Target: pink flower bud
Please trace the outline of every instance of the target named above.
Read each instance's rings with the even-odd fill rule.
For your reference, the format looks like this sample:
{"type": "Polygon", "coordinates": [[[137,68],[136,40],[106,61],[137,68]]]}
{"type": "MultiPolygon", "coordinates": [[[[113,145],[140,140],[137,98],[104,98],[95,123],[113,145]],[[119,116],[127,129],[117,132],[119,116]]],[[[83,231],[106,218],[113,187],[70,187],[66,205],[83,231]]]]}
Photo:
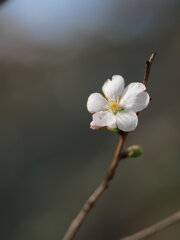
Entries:
{"type": "Polygon", "coordinates": [[[90,128],[94,130],[98,130],[102,127],[96,125],[93,120],[90,124],[90,128]]]}

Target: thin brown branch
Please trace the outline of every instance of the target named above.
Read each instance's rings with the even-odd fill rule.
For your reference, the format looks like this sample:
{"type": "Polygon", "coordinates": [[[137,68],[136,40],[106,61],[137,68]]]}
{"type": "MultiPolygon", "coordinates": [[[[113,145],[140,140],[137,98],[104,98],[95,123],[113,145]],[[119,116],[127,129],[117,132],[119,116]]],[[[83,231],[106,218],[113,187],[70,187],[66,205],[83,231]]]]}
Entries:
{"type": "Polygon", "coordinates": [[[91,196],[87,200],[82,208],[71,224],[63,239],[64,240],[70,240],[74,238],[78,230],[88,214],[93,207],[96,202],[103,193],[109,186],[110,181],[113,179],[115,172],[115,171],[120,160],[120,155],[126,138],[127,134],[125,134],[121,136],[113,159],[102,182],[101,183],[91,196]]]}
{"type": "Polygon", "coordinates": [[[174,214],[155,224],[138,232],[134,234],[120,239],[121,240],[140,240],[152,235],[165,228],[175,223],[180,222],[180,211],[179,211],[174,214]]]}
{"type": "MultiPolygon", "coordinates": [[[[120,132],[121,136],[112,161],[106,173],[104,178],[101,183],[93,193],[87,200],[79,212],[70,225],[64,237],[63,236],[63,240],[73,240],[80,227],[95,204],[99,198],[109,186],[110,182],[113,178],[115,174],[115,172],[120,160],[126,158],[121,153],[128,133],[120,132]]],[[[151,65],[154,58],[155,57],[155,53],[153,53],[150,57],[148,61],[146,63],[146,69],[145,78],[143,82],[146,86],[149,77],[151,65]]]]}
{"type": "Polygon", "coordinates": [[[151,66],[155,58],[156,54],[155,52],[153,53],[152,53],[150,57],[146,62],[146,67],[144,76],[143,83],[146,87],[147,85],[150,74],[151,68],[151,66]]]}

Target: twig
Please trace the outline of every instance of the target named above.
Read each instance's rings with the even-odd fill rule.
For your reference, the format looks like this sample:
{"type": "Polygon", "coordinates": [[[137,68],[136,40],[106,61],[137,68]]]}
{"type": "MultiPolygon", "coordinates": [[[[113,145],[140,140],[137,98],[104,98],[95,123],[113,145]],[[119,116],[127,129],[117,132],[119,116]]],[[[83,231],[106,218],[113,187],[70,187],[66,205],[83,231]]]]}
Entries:
{"type": "Polygon", "coordinates": [[[180,221],[180,211],[179,211],[174,214],[155,224],[138,232],[134,234],[120,239],[121,240],[140,240],[152,235],[165,228],[171,225],[180,221]]]}
{"type": "Polygon", "coordinates": [[[71,224],[66,234],[63,239],[64,240],[70,240],[74,238],[78,230],[86,217],[98,199],[107,188],[108,188],[110,180],[112,180],[113,177],[115,173],[115,171],[120,160],[120,154],[122,150],[127,134],[124,134],[120,139],[113,159],[102,182],[101,183],[91,196],[87,200],[77,216],[75,218],[71,224]]]}
{"type": "Polygon", "coordinates": [[[152,53],[150,57],[146,62],[146,67],[144,76],[143,83],[146,87],[147,85],[151,69],[151,66],[156,55],[155,51],[154,53],[152,53]]]}
{"type": "MultiPolygon", "coordinates": [[[[115,172],[120,160],[124,158],[121,154],[124,143],[128,134],[129,133],[120,132],[121,136],[112,161],[108,169],[104,178],[101,183],[94,192],[88,199],[83,206],[76,217],[74,219],[68,229],[63,239],[64,240],[73,240],[77,232],[87,216],[90,211],[93,207],[96,202],[99,198],[109,186],[111,180],[113,179],[115,172]]],[[[150,72],[151,65],[155,56],[154,52],[150,57],[148,61],[146,63],[146,69],[145,76],[143,82],[146,86],[148,81],[150,72]]]]}

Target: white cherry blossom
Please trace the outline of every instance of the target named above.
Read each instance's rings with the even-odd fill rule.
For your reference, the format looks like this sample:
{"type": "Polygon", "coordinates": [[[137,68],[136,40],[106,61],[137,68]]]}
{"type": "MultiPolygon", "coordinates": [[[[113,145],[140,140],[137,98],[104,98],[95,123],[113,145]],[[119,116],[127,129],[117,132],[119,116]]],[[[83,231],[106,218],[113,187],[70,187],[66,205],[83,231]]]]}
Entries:
{"type": "Polygon", "coordinates": [[[124,89],[124,78],[119,75],[114,75],[111,80],[108,79],[104,84],[102,88],[104,95],[98,93],[94,93],[89,96],[87,103],[87,108],[89,112],[93,114],[93,124],[98,128],[102,127],[117,128],[123,131],[127,132],[132,131],[137,127],[138,121],[137,112],[141,111],[147,107],[149,103],[150,98],[147,92],[146,93],[146,88],[144,84],[137,82],[131,83],[124,89]]]}

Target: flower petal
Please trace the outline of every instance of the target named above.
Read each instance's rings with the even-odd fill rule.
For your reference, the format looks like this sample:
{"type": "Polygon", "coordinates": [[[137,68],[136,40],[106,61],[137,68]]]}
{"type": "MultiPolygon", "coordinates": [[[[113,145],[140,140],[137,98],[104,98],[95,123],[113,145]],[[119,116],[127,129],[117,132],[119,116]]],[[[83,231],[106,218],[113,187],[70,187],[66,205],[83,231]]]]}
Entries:
{"type": "Polygon", "coordinates": [[[110,112],[106,111],[105,112],[101,111],[102,112],[98,112],[94,114],[93,115],[93,122],[97,125],[103,127],[112,125],[116,122],[116,118],[115,115],[110,112]]]}
{"type": "Polygon", "coordinates": [[[137,126],[138,122],[138,118],[136,113],[128,110],[123,110],[125,111],[122,111],[116,114],[116,122],[119,129],[124,131],[126,132],[133,131],[137,126]]]}
{"type": "Polygon", "coordinates": [[[131,95],[125,98],[125,97],[122,98],[120,102],[120,105],[126,109],[129,109],[135,112],[137,112],[141,111],[147,107],[149,103],[150,98],[147,92],[142,92],[137,95],[131,95]]]}
{"type": "Polygon", "coordinates": [[[94,93],[90,95],[87,102],[87,108],[90,113],[92,113],[96,112],[101,111],[105,108],[106,108],[107,104],[107,100],[99,93],[94,93]]]}
{"type": "Polygon", "coordinates": [[[94,130],[98,130],[102,127],[96,125],[93,120],[90,124],[90,128],[94,130]]]}
{"type": "Polygon", "coordinates": [[[126,96],[126,95],[130,96],[128,95],[136,95],[146,90],[146,88],[144,84],[139,82],[134,82],[130,84],[124,89],[123,93],[122,98],[126,96]]]}
{"type": "Polygon", "coordinates": [[[146,88],[144,84],[137,82],[129,84],[125,89],[124,89],[122,97],[120,101],[120,105],[126,109],[129,109],[135,112],[141,111],[142,110],[147,107],[147,106],[149,102],[149,95],[145,92],[146,88]]]}
{"type": "Polygon", "coordinates": [[[122,76],[118,75],[114,75],[111,80],[108,79],[104,84],[102,88],[102,90],[104,94],[106,97],[106,98],[110,99],[114,97],[115,96],[120,96],[122,93],[124,89],[124,78],[122,76]]]}

